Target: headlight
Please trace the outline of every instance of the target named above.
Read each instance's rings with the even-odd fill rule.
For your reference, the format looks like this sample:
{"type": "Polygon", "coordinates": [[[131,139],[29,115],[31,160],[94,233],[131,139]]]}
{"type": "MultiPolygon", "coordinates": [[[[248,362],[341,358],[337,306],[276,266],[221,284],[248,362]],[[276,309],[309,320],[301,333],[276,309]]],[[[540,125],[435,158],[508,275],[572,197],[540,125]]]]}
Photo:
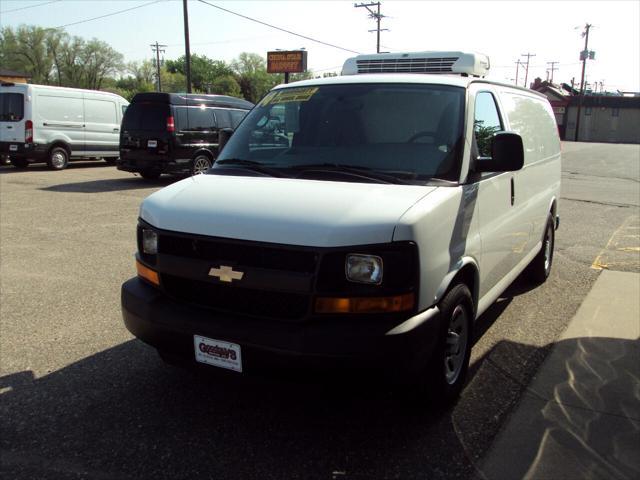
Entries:
{"type": "Polygon", "coordinates": [[[158,235],[154,230],[143,228],[142,231],[142,247],[143,253],[155,255],[158,251],[158,235]]]}
{"type": "Polygon", "coordinates": [[[383,274],[383,263],[381,257],[373,255],[349,254],[346,258],[345,269],[346,277],[349,281],[361,283],[374,284],[378,285],[382,282],[383,274]]]}

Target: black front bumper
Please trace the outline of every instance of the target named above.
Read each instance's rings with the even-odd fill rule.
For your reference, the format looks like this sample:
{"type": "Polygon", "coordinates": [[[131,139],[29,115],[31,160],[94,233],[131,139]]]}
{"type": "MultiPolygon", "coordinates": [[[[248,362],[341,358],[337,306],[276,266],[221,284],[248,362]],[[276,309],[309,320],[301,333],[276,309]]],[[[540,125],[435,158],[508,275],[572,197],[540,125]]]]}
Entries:
{"type": "Polygon", "coordinates": [[[239,344],[242,350],[243,372],[249,373],[273,369],[318,370],[364,370],[388,373],[393,377],[415,374],[426,365],[435,347],[439,334],[440,317],[437,306],[402,322],[377,318],[367,325],[344,316],[312,319],[301,323],[229,316],[207,309],[176,302],[138,278],[134,278],[122,284],[121,295],[123,319],[128,330],[141,340],[167,354],[195,364],[194,334],[239,344]]]}

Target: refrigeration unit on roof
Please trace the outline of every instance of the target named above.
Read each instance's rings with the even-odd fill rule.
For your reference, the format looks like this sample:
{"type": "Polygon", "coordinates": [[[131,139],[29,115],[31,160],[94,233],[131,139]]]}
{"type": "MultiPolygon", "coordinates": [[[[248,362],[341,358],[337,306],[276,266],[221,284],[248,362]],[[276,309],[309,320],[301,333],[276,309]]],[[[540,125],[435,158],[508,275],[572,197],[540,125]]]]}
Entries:
{"type": "Polygon", "coordinates": [[[429,51],[422,52],[388,53],[361,55],[347,59],[343,66],[342,75],[349,75],[378,73],[411,73],[434,74],[453,74],[465,76],[483,77],[489,72],[490,64],[488,56],[476,53],[429,51]]]}

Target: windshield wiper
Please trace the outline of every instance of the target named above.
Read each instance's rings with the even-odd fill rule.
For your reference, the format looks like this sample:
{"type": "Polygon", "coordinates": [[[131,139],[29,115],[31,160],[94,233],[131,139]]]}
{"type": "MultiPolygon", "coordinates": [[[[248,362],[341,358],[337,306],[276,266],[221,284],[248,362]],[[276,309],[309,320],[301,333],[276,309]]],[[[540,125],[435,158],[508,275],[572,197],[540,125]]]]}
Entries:
{"type": "Polygon", "coordinates": [[[231,167],[235,166],[240,167],[244,169],[264,174],[275,177],[286,177],[280,172],[275,169],[267,167],[265,164],[256,161],[236,158],[230,158],[226,159],[217,160],[214,164],[213,168],[215,169],[217,165],[227,165],[231,167]]]}
{"type": "MultiPolygon", "coordinates": [[[[310,170],[317,171],[336,172],[376,181],[389,184],[405,184],[406,182],[395,176],[379,172],[367,167],[352,165],[348,165],[329,163],[322,163],[318,164],[304,164],[292,165],[287,168],[303,172],[310,170]]],[[[410,172],[401,172],[404,173],[412,173],[410,172]]]]}

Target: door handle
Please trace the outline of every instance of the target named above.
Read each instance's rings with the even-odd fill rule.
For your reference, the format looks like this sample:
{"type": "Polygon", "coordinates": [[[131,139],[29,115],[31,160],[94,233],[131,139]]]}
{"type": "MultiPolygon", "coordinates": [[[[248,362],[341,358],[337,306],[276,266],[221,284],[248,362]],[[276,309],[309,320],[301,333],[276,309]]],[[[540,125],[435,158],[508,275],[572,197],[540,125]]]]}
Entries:
{"type": "Polygon", "coordinates": [[[113,131],[115,132],[119,132],[119,128],[114,128],[113,131]]]}
{"type": "Polygon", "coordinates": [[[515,201],[515,190],[514,181],[514,177],[512,176],[510,180],[511,190],[511,206],[513,206],[515,201]]]}

